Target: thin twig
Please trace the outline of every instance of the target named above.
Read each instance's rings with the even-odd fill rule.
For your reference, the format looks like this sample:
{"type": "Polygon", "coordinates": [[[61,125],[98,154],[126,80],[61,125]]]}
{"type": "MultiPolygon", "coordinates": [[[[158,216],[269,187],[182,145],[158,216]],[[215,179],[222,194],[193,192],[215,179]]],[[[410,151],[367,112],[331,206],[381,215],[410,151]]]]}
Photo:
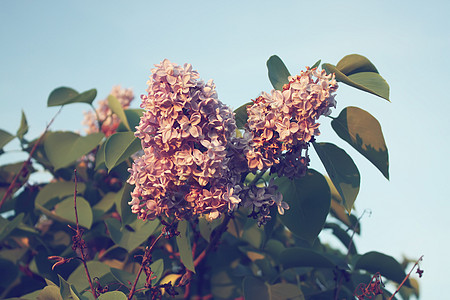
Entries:
{"type": "Polygon", "coordinates": [[[423,254],[416,262],[413,267],[412,267],[410,271],[405,277],[401,283],[398,287],[396,291],[393,293],[389,299],[390,300],[394,299],[394,297],[408,279],[410,276],[412,272],[419,263],[423,258],[423,254]]]}
{"type": "Polygon", "coordinates": [[[162,231],[159,236],[155,239],[151,246],[146,248],[144,255],[144,258],[134,282],[127,299],[130,300],[131,300],[135,292],[137,283],[142,272],[144,267],[144,262],[145,256],[149,255],[152,251],[154,247],[159,240],[164,234],[162,231]]]}
{"type": "Polygon", "coordinates": [[[0,210],[7,198],[11,193],[20,175],[25,167],[30,164],[31,160],[32,157],[38,146],[41,142],[48,130],[51,125],[55,119],[62,109],[62,105],[61,107],[51,120],[46,127],[44,131],[36,142],[33,146],[32,150],[30,152],[27,160],[23,163],[21,168],[12,181],[7,190],[3,196],[1,201],[0,202],[0,210]]]}
{"type": "MultiPolygon", "coordinates": [[[[97,299],[97,293],[93,285],[90,274],[87,267],[86,258],[84,252],[84,241],[79,248],[81,256],[81,260],[84,266],[85,272],[88,279],[91,291],[95,299],[97,299]]],[[[74,170],[75,182],[74,201],[74,205],[76,224],[76,235],[78,239],[82,240],[82,233],[79,226],[78,216],[76,203],[77,195],[77,173],[76,169],[74,170]]],[[[81,243],[77,243],[78,246],[81,243]]]]}

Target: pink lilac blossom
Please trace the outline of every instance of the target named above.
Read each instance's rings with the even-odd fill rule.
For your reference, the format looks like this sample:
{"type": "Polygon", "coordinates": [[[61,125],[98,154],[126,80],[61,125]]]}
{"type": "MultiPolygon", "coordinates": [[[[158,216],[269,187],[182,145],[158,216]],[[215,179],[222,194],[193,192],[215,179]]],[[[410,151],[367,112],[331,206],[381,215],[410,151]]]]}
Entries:
{"type": "Polygon", "coordinates": [[[135,136],[140,138],[144,154],[137,158],[129,170],[131,174],[127,182],[135,186],[130,203],[133,212],[141,219],[154,219],[161,215],[174,216],[180,219],[206,213],[210,219],[218,218],[223,212],[236,210],[241,201],[239,194],[240,190],[241,164],[246,159],[242,157],[242,150],[245,146],[236,138],[236,127],[233,111],[219,101],[213,80],[206,82],[199,80],[199,75],[190,64],[179,66],[166,59],[152,69],[146,95],[141,96],[142,102],[141,107],[146,110],[141,118],[140,123],[136,128],[135,136]]]}
{"type": "MultiPolygon", "coordinates": [[[[82,124],[88,127],[85,131],[88,134],[99,132],[99,121],[101,124],[101,130],[107,137],[115,133],[119,125],[120,121],[118,117],[114,114],[112,112],[108,104],[108,100],[104,99],[99,101],[96,109],[96,113],[91,111],[83,113],[85,117],[82,124]]],[[[124,89],[119,86],[114,86],[109,94],[117,98],[124,109],[129,107],[134,98],[134,92],[130,89],[124,89]]]]}
{"type": "Polygon", "coordinates": [[[247,106],[248,118],[248,129],[252,135],[251,147],[245,152],[250,170],[261,170],[271,168],[272,173],[278,172],[278,176],[286,176],[290,177],[303,176],[306,172],[309,161],[307,152],[309,143],[313,137],[320,134],[319,125],[316,121],[322,115],[328,116],[331,112],[331,108],[336,106],[335,96],[333,93],[337,90],[338,86],[333,74],[327,75],[323,69],[320,73],[317,69],[306,68],[306,71],[302,71],[300,75],[289,77],[289,83],[283,86],[283,91],[272,90],[271,94],[263,93],[255,100],[253,105],[247,106]]]}

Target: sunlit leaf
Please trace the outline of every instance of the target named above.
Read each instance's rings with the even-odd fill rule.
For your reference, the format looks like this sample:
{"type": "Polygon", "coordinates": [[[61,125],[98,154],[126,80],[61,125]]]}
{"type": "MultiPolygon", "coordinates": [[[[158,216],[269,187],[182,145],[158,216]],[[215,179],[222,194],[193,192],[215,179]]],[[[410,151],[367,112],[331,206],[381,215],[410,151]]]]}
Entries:
{"type": "Polygon", "coordinates": [[[130,129],[127,129],[127,128],[123,122],[120,123],[117,129],[117,132],[130,131],[128,130],[135,131],[135,127],[139,125],[140,121],[140,119],[142,116],[145,110],[143,109],[125,109],[124,111],[127,121],[129,125],[130,129]]]}
{"type": "Polygon", "coordinates": [[[288,77],[291,75],[283,62],[278,56],[274,55],[272,56],[271,56],[267,62],[267,64],[269,79],[273,86],[276,90],[282,90],[284,84],[288,84],[289,82],[288,77]]]}
{"type": "Polygon", "coordinates": [[[75,90],[71,88],[65,87],[61,87],[52,91],[48,99],[47,106],[49,107],[54,106],[58,106],[73,103],[84,103],[91,104],[95,98],[97,94],[97,90],[93,89],[86,91],[80,94],[75,90]]]}
{"type": "Polygon", "coordinates": [[[135,133],[128,131],[130,132],[118,132],[110,136],[105,143],[105,164],[109,171],[122,162],[129,158],[133,154],[141,149],[141,141],[133,135],[135,133]]]}
{"type": "Polygon", "coordinates": [[[60,288],[56,286],[46,286],[39,294],[39,296],[35,299],[40,300],[63,300],[60,293],[60,288]]]}
{"type": "MultiPolygon", "coordinates": [[[[90,230],[93,220],[93,216],[91,207],[88,201],[81,197],[77,197],[77,209],[78,215],[79,225],[84,227],[90,230]]],[[[76,225],[75,213],[74,208],[74,200],[71,196],[56,205],[53,213],[58,216],[66,220],[72,224],[76,225]]]]}
{"type": "Polygon", "coordinates": [[[108,192],[101,200],[92,207],[92,210],[94,218],[94,222],[99,220],[107,211],[111,209],[111,208],[115,203],[117,197],[117,193],[112,192],[108,192]]]}
{"type": "Polygon", "coordinates": [[[389,101],[389,86],[382,76],[378,72],[374,65],[365,57],[357,54],[352,54],[346,56],[338,62],[336,66],[326,63],[321,66],[329,73],[335,73],[336,80],[356,88],[376,95],[389,101]]]}
{"type": "Polygon", "coordinates": [[[50,132],[46,137],[44,144],[46,154],[49,160],[56,169],[59,169],[68,166],[84,155],[88,153],[96,147],[104,137],[103,133],[94,133],[84,137],[72,132],[50,132]]]}
{"type": "Polygon", "coordinates": [[[247,122],[248,117],[247,108],[248,105],[253,105],[253,102],[250,102],[246,103],[234,110],[235,115],[235,119],[237,128],[242,129],[244,129],[247,122]]]}
{"type": "Polygon", "coordinates": [[[114,96],[113,95],[109,95],[107,101],[108,99],[108,104],[112,112],[116,114],[128,130],[131,130],[126,116],[122,106],[118,99],[114,96]]]}
{"type": "Polygon", "coordinates": [[[11,141],[16,137],[7,132],[1,129],[0,130],[0,149],[1,149],[11,141]]]}
{"type": "Polygon", "coordinates": [[[341,112],[337,118],[332,120],[331,124],[336,133],[343,139],[375,165],[386,178],[389,179],[389,166],[388,151],[380,125],[376,118],[366,111],[357,107],[346,107],[341,112]]]}
{"type": "Polygon", "coordinates": [[[153,273],[154,279],[152,279],[152,284],[153,286],[158,283],[158,282],[161,278],[162,275],[164,271],[164,260],[162,259],[158,259],[151,264],[150,267],[153,273]]]}
{"type": "MultiPolygon", "coordinates": [[[[22,113],[20,125],[17,131],[16,136],[21,140],[22,140],[24,136],[28,131],[29,128],[28,125],[26,117],[24,112],[22,109],[22,113]]],[[[2,148],[1,146],[0,148],[2,148]]]]}
{"type": "Polygon", "coordinates": [[[244,298],[247,300],[271,300],[270,294],[269,291],[269,286],[259,279],[255,277],[251,276],[247,276],[249,277],[245,277],[242,283],[243,288],[244,298]]]}
{"type": "MultiPolygon", "coordinates": [[[[355,264],[355,269],[362,269],[374,274],[378,272],[383,276],[398,283],[402,282],[406,275],[400,263],[391,256],[377,252],[373,251],[365,254],[358,258],[355,264]]],[[[409,280],[404,284],[411,287],[409,280]]]]}
{"type": "Polygon", "coordinates": [[[323,255],[311,249],[296,247],[287,248],[287,249],[280,253],[279,258],[279,263],[285,268],[303,267],[326,268],[334,268],[335,264],[329,259],[323,255]]]}
{"type": "Polygon", "coordinates": [[[275,300],[278,299],[289,299],[304,300],[305,298],[302,292],[297,285],[292,284],[288,283],[278,283],[270,286],[270,291],[271,299],[275,300]]]}
{"type": "Polygon", "coordinates": [[[274,183],[278,186],[278,190],[283,194],[283,200],[288,203],[290,208],[285,211],[284,215],[279,215],[280,219],[285,226],[297,236],[312,244],[322,229],[329,211],[330,205],[330,190],[324,176],[314,170],[310,169],[304,177],[291,180],[285,177],[276,179],[274,183]]]}
{"type": "MultiPolygon", "coordinates": [[[[160,285],[166,284],[169,283],[173,286],[175,285],[178,279],[182,277],[182,275],[180,274],[168,274],[161,280],[160,285]]],[[[162,293],[164,296],[165,290],[164,288],[161,288],[162,293]]]]}
{"type": "Polygon", "coordinates": [[[317,143],[313,142],[314,147],[326,170],[331,180],[344,201],[344,205],[349,213],[350,212],[358,194],[360,186],[360,175],[358,169],[350,156],[342,149],[331,143],[317,143]]]}
{"type": "Polygon", "coordinates": [[[180,233],[176,238],[177,245],[180,253],[180,257],[182,262],[187,269],[195,273],[195,269],[193,261],[193,256],[191,248],[190,235],[189,224],[186,220],[182,220],[178,223],[178,227],[177,229],[180,233]]]}
{"type": "Polygon", "coordinates": [[[119,291],[110,291],[112,292],[107,292],[102,294],[97,298],[100,300],[100,299],[109,300],[126,300],[128,299],[126,295],[123,292],[119,291]]]}

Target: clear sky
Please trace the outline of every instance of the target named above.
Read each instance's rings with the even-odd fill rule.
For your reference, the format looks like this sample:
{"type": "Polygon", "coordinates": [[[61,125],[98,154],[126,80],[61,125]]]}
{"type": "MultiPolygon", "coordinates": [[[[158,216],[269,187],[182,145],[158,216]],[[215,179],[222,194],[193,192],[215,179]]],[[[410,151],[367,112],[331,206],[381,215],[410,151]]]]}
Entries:
{"type": "MultiPolygon", "coordinates": [[[[293,74],[318,60],[335,64],[346,54],[357,53],[368,57],[391,86],[391,103],[341,84],[337,94],[338,108],[333,112],[334,117],[346,106],[358,106],[372,113],[381,123],[389,151],[391,181],[386,181],[378,170],[334,134],[327,118],[322,120],[320,141],[332,141],[348,151],[358,165],[362,178],[361,189],[356,204],[357,213],[369,208],[373,214],[362,219],[362,237],[355,241],[360,253],[375,250],[391,255],[401,260],[403,254],[413,259],[425,254],[421,267],[426,271],[420,281],[423,299],[439,299],[444,287],[448,285],[450,208],[447,186],[449,182],[448,138],[450,102],[447,93],[450,45],[450,1],[202,1],[42,1],[2,0],[0,4],[0,127],[14,134],[19,125],[21,110],[25,112],[31,129],[27,137],[37,137],[56,112],[57,108],[46,108],[47,97],[55,87],[68,86],[80,91],[97,88],[97,101],[106,97],[113,86],[118,84],[133,89],[137,97],[134,105],[138,107],[139,95],[144,93],[151,67],[165,58],[179,64],[190,62],[205,80],[214,78],[221,101],[235,108],[255,97],[261,92],[271,90],[265,63],[272,54],[279,55],[293,74]]],[[[90,109],[87,105],[78,104],[65,107],[51,129],[81,130],[82,111],[90,109]]],[[[321,170],[317,157],[312,156],[312,166],[321,170]]],[[[17,160],[17,156],[10,156],[5,159],[17,160]]],[[[19,147],[13,144],[7,150],[19,147]]]]}

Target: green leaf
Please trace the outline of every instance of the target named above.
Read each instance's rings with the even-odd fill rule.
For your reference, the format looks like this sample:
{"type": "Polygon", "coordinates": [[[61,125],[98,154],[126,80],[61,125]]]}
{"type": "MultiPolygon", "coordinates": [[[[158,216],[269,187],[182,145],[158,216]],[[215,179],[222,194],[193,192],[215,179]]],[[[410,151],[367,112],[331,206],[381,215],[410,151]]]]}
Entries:
{"type": "MultiPolygon", "coordinates": [[[[140,119],[145,111],[144,109],[125,109],[124,112],[130,128],[131,128],[131,131],[134,131],[135,127],[139,125],[140,121],[140,119]]],[[[117,132],[128,131],[130,130],[126,128],[126,127],[122,121],[117,128],[117,132]]]]}
{"type": "Polygon", "coordinates": [[[274,55],[272,56],[271,56],[267,62],[267,64],[269,79],[271,83],[276,90],[282,90],[284,84],[288,84],[289,82],[288,77],[291,75],[283,62],[278,56],[274,55]]]}
{"type": "Polygon", "coordinates": [[[104,136],[103,133],[94,133],[84,137],[72,132],[50,132],[46,137],[44,144],[45,151],[48,158],[56,170],[68,166],[92,150],[100,143],[104,136]]]}
{"type": "MultiPolygon", "coordinates": [[[[26,117],[23,110],[22,109],[22,113],[20,126],[18,130],[17,131],[16,136],[21,140],[22,140],[24,136],[28,131],[29,128],[26,117]]],[[[2,148],[1,146],[0,148],[2,148]]]]}
{"type": "Polygon", "coordinates": [[[97,170],[101,167],[105,165],[105,149],[106,141],[102,143],[101,143],[96,153],[95,162],[95,170],[97,170]]]}
{"type": "Polygon", "coordinates": [[[242,283],[243,287],[244,297],[247,300],[269,300],[271,299],[269,291],[269,286],[259,279],[252,276],[247,276],[249,277],[245,277],[242,283]]]}
{"type": "Polygon", "coordinates": [[[68,299],[76,300],[80,300],[80,299],[74,291],[69,283],[66,281],[58,274],[60,291],[60,294],[63,299],[64,300],[70,300],[68,299]]]}
{"type": "Polygon", "coordinates": [[[274,183],[278,186],[278,190],[282,193],[284,201],[288,203],[290,207],[284,214],[279,216],[283,224],[292,232],[297,236],[307,241],[312,244],[322,229],[329,211],[330,205],[330,190],[324,176],[314,170],[310,169],[304,177],[291,180],[285,177],[276,179],[274,183]]]}
{"type": "Polygon", "coordinates": [[[338,117],[332,120],[331,124],[338,136],[347,142],[377,167],[384,176],[389,180],[389,164],[388,151],[380,125],[376,118],[366,111],[357,107],[346,107],[341,112],[338,117]]]}
{"type": "Polygon", "coordinates": [[[359,191],[360,185],[360,175],[358,169],[350,156],[342,149],[331,143],[319,143],[313,142],[313,146],[322,162],[330,178],[343,200],[346,209],[350,213],[359,191]]]}
{"type": "Polygon", "coordinates": [[[238,129],[244,129],[248,119],[247,106],[249,105],[253,105],[253,102],[248,102],[234,110],[235,116],[236,125],[238,129]]]}
{"type": "Polygon", "coordinates": [[[111,95],[109,95],[108,98],[108,104],[112,112],[116,114],[128,130],[132,130],[131,129],[124,111],[122,106],[119,101],[115,96],[111,95]]]}
{"type": "Polygon", "coordinates": [[[48,99],[47,106],[50,107],[55,106],[59,106],[72,103],[84,103],[91,104],[95,98],[97,94],[97,90],[93,89],[86,91],[80,94],[76,90],[66,87],[61,87],[52,91],[48,99]]]}
{"type": "Polygon", "coordinates": [[[108,228],[109,233],[111,238],[115,244],[125,249],[129,252],[135,249],[139,246],[151,236],[159,225],[158,219],[150,221],[143,221],[137,218],[134,223],[129,224],[130,229],[126,226],[122,228],[119,220],[113,218],[105,219],[105,223],[108,228]]]}
{"type": "Polygon", "coordinates": [[[129,158],[133,154],[141,149],[141,141],[133,135],[135,133],[128,131],[130,132],[118,132],[110,136],[105,143],[105,164],[109,171],[122,162],[129,158]]]}
{"type": "Polygon", "coordinates": [[[22,212],[21,214],[17,215],[13,220],[9,221],[1,216],[0,217],[0,242],[4,240],[13,230],[19,226],[23,219],[24,215],[22,212]]]}
{"type": "MultiPolygon", "coordinates": [[[[77,208],[79,223],[79,225],[84,227],[90,230],[93,220],[93,215],[91,207],[88,201],[81,197],[77,197],[77,208]]],[[[66,220],[72,224],[76,225],[75,213],[74,206],[74,200],[71,196],[56,205],[55,207],[54,214],[66,220]]]]}
{"type": "MultiPolygon", "coordinates": [[[[137,275],[138,274],[133,274],[120,269],[115,268],[111,267],[110,272],[111,270],[111,273],[117,280],[128,288],[130,289],[132,286],[134,282],[137,275]]],[[[142,273],[141,275],[136,286],[137,289],[143,288],[146,282],[145,276],[142,273]]]]}
{"type": "Polygon", "coordinates": [[[132,213],[130,205],[127,203],[131,201],[131,192],[132,192],[134,188],[135,187],[127,183],[125,183],[121,190],[117,193],[117,196],[115,201],[116,207],[117,210],[121,218],[122,223],[122,227],[128,224],[130,224],[136,221],[136,215],[132,213]]]}
{"type": "Polygon", "coordinates": [[[211,233],[212,233],[215,228],[221,224],[223,219],[222,218],[218,218],[210,221],[205,218],[207,217],[200,217],[199,220],[199,228],[201,236],[207,241],[210,242],[211,233]]]}
{"type": "Polygon", "coordinates": [[[304,300],[305,298],[302,292],[297,285],[286,283],[277,283],[279,284],[271,285],[270,288],[271,299],[293,299],[304,300]]]}
{"type": "Polygon", "coordinates": [[[190,236],[189,223],[185,220],[181,220],[178,224],[177,229],[180,233],[176,238],[177,245],[180,253],[180,257],[182,262],[187,269],[195,273],[195,269],[193,261],[193,256],[191,248],[190,236]]]}
{"type": "Polygon", "coordinates": [[[123,292],[119,291],[111,291],[113,292],[108,292],[100,295],[98,298],[98,299],[111,300],[127,300],[127,297],[123,292]]]}
{"type": "Polygon", "coordinates": [[[16,137],[7,132],[1,129],[0,130],[0,149],[1,149],[11,141],[16,137]]]}
{"type": "Polygon", "coordinates": [[[326,63],[321,66],[329,73],[335,73],[336,80],[356,88],[376,95],[389,101],[389,86],[382,76],[378,72],[374,65],[365,57],[357,54],[351,54],[353,55],[348,55],[341,59],[336,66],[326,63]]]}
{"type": "Polygon", "coordinates": [[[317,68],[320,64],[321,62],[321,60],[319,60],[311,66],[311,69],[317,68]]]}
{"type": "MultiPolygon", "coordinates": [[[[74,182],[64,181],[59,181],[57,182],[52,182],[47,184],[41,189],[36,197],[35,203],[41,206],[45,206],[49,209],[53,208],[54,204],[60,201],[68,196],[74,196],[75,186],[74,182]]],[[[87,186],[83,183],[77,183],[77,195],[83,194],[87,186]]]]}
{"type": "MultiPolygon", "coordinates": [[[[114,279],[110,272],[110,267],[107,265],[98,261],[88,261],[87,264],[88,270],[90,274],[91,278],[96,278],[96,277],[100,279],[100,284],[103,285],[108,282],[110,282],[114,279]]],[[[82,291],[86,289],[89,289],[89,285],[83,264],[81,264],[72,272],[67,281],[71,283],[78,291],[82,291]]]]}
{"type": "Polygon", "coordinates": [[[160,260],[157,260],[150,265],[150,267],[153,273],[153,277],[154,275],[155,277],[152,281],[152,286],[153,286],[160,280],[162,275],[164,271],[164,263],[163,259],[158,259],[160,260]]]}
{"type": "Polygon", "coordinates": [[[319,253],[311,249],[297,247],[287,248],[287,249],[280,253],[279,258],[279,263],[285,268],[303,267],[326,268],[334,268],[335,264],[331,260],[319,253]]]}
{"type": "MultiPolygon", "coordinates": [[[[400,264],[391,256],[377,252],[373,251],[367,253],[363,255],[356,261],[355,265],[355,269],[362,269],[374,274],[378,272],[383,276],[400,284],[406,276],[404,270],[400,264]]],[[[408,279],[405,284],[409,287],[412,287],[408,279]]]]}
{"type": "Polygon", "coordinates": [[[115,203],[117,197],[118,197],[117,193],[112,192],[108,192],[99,202],[92,207],[94,222],[100,220],[108,210],[112,209],[111,208],[115,203]]]}
{"type": "Polygon", "coordinates": [[[41,292],[37,298],[37,300],[63,300],[63,298],[61,296],[59,287],[55,286],[46,286],[41,292]]]}

